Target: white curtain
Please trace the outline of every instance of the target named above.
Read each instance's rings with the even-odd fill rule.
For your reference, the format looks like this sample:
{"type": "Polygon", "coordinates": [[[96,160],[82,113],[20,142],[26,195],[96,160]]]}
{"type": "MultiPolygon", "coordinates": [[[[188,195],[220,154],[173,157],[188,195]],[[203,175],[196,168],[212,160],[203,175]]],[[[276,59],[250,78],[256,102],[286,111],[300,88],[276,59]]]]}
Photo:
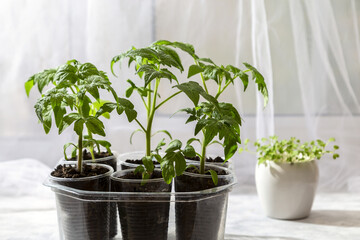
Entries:
{"type": "MultiPolygon", "coordinates": [[[[107,0],[53,1],[45,0],[1,0],[0,8],[0,161],[32,157],[53,167],[62,154],[62,145],[76,138],[70,130],[59,136],[53,130],[49,135],[45,135],[34,114],[33,106],[38,96],[35,90],[27,100],[23,85],[29,76],[46,68],[54,67],[74,58],[82,62],[90,61],[106,72],[110,72],[110,59],[133,46],[143,47],[156,40],[163,39],[192,43],[200,56],[209,57],[219,64],[234,64],[240,67],[246,61],[256,66],[265,77],[269,90],[270,98],[268,106],[264,110],[262,99],[252,83],[245,94],[238,82],[226,94],[222,100],[234,103],[242,114],[245,121],[242,128],[242,137],[253,141],[257,138],[274,134],[282,138],[297,136],[303,140],[336,138],[341,157],[337,160],[326,157],[320,161],[320,191],[360,191],[360,158],[358,154],[360,147],[360,80],[360,48],[359,25],[360,3],[354,0],[300,0],[296,1],[278,0],[205,0],[107,0]]],[[[124,117],[113,115],[111,120],[106,122],[107,136],[116,151],[123,152],[143,149],[143,139],[140,134],[135,136],[135,144],[129,145],[128,137],[137,126],[127,124],[124,117]]],[[[175,103],[163,106],[157,117],[154,128],[167,128],[174,136],[183,140],[190,137],[193,132],[193,126],[184,125],[185,118],[180,113],[169,119],[174,110],[190,104],[185,98],[178,97],[175,103]]],[[[254,187],[255,156],[247,154],[234,156],[240,187],[254,187]]],[[[126,87],[125,79],[134,78],[132,69],[123,66],[121,70],[116,69],[119,77],[110,77],[117,91],[123,95],[126,87]]],[[[219,147],[209,151],[214,154],[221,154],[219,147]]],[[[192,62],[184,57],[184,65],[188,66],[192,62]]],[[[160,93],[165,96],[168,90],[165,86],[160,93]]],[[[135,98],[136,107],[140,107],[140,102],[135,98]]],[[[185,74],[179,80],[185,80],[185,74]]]]}

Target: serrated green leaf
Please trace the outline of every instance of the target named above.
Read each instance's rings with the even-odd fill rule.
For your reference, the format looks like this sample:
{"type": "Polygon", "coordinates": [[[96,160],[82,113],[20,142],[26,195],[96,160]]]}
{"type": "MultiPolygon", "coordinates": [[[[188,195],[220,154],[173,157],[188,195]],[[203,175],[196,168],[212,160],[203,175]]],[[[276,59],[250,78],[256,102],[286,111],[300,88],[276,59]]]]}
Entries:
{"type": "Polygon", "coordinates": [[[53,110],[55,119],[56,126],[59,128],[63,119],[63,118],[66,113],[66,109],[64,107],[60,106],[56,106],[53,110]]]}
{"type": "Polygon", "coordinates": [[[81,64],[79,67],[78,73],[80,78],[84,79],[92,75],[100,75],[100,73],[96,67],[96,66],[91,63],[83,63],[85,64],[81,64]]]}
{"type": "Polygon", "coordinates": [[[203,68],[197,65],[192,65],[189,67],[188,74],[187,78],[189,78],[199,73],[204,71],[203,68]]]}
{"type": "Polygon", "coordinates": [[[97,112],[96,111],[95,117],[98,117],[104,114],[105,113],[110,113],[115,109],[116,109],[118,105],[115,103],[114,103],[109,102],[105,103],[101,106],[97,112]]]}
{"type": "Polygon", "coordinates": [[[81,119],[76,120],[74,124],[74,131],[75,131],[77,135],[81,136],[83,132],[84,123],[85,123],[84,119],[80,118],[81,119]]]}
{"type": "Polygon", "coordinates": [[[63,117],[61,124],[59,127],[59,134],[60,134],[69,126],[75,121],[80,119],[82,117],[77,113],[71,113],[63,117]]]}
{"type": "Polygon", "coordinates": [[[43,127],[45,131],[46,134],[48,134],[51,128],[52,124],[52,116],[51,118],[52,113],[52,109],[50,105],[47,106],[47,107],[43,109],[42,114],[42,118],[43,122],[42,120],[43,127]]]}
{"type": "Polygon", "coordinates": [[[258,92],[259,90],[262,94],[264,99],[264,106],[266,106],[268,102],[268,92],[266,84],[264,80],[264,78],[261,74],[256,68],[245,62],[246,63],[242,63],[250,70],[251,70],[253,79],[254,79],[258,87],[258,92]]]}
{"type": "Polygon", "coordinates": [[[104,126],[102,122],[97,118],[92,116],[90,116],[86,119],[85,123],[88,130],[95,134],[102,135],[100,136],[105,136],[104,126]]]}
{"type": "Polygon", "coordinates": [[[68,86],[68,83],[74,84],[77,82],[78,78],[77,74],[76,76],[77,68],[73,66],[68,64],[64,64],[58,68],[54,76],[54,81],[57,82],[57,88],[60,88],[64,86],[68,86]]]}

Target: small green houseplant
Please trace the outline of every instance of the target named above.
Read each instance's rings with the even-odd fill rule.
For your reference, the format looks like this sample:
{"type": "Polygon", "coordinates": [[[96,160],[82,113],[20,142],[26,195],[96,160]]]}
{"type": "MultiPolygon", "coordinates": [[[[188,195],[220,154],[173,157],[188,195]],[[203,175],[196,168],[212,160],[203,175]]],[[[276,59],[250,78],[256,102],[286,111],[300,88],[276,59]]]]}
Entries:
{"type": "Polygon", "coordinates": [[[333,159],[339,158],[339,154],[336,151],[340,148],[334,144],[331,149],[328,145],[336,140],[332,138],[325,142],[319,139],[314,141],[306,142],[302,142],[293,136],[289,139],[279,140],[277,136],[269,136],[271,137],[261,139],[255,142],[256,151],[258,158],[258,164],[256,168],[256,187],[261,202],[267,216],[274,218],[285,219],[298,219],[307,217],[310,213],[318,182],[319,172],[316,160],[320,159],[327,154],[331,154],[333,159]]]}
{"type": "MultiPolygon", "coordinates": [[[[102,108],[106,112],[110,112],[116,109],[120,115],[124,110],[129,122],[135,121],[139,128],[131,134],[130,141],[133,135],[137,132],[143,132],[145,136],[145,152],[139,155],[127,154],[120,156],[132,157],[136,157],[140,164],[134,169],[119,171],[113,174],[111,186],[113,191],[120,192],[134,191],[137,192],[171,192],[171,183],[175,173],[180,174],[186,169],[186,162],[184,156],[195,156],[195,150],[190,146],[186,146],[182,149],[180,140],[174,140],[170,142],[164,154],[159,151],[166,145],[164,139],[158,143],[156,148],[152,149],[152,136],[158,133],[164,133],[172,140],[171,133],[166,130],[153,131],[153,123],[158,109],[182,92],[179,90],[169,94],[169,96],[163,98],[159,95],[158,90],[162,81],[170,81],[170,86],[178,81],[173,70],[174,69],[181,73],[184,69],[178,54],[174,49],[160,44],[156,42],[147,47],[141,48],[132,48],[126,52],[114,57],[111,62],[111,68],[114,75],[115,75],[113,68],[115,64],[128,58],[128,66],[134,65],[136,77],[140,78],[136,81],[128,79],[129,86],[125,93],[125,98],[119,98],[120,105],[115,103],[105,103],[100,109],[99,114],[102,114],[102,108]],[[143,121],[137,117],[137,113],[130,99],[136,94],[141,99],[146,113],[146,120],[143,121]],[[169,171],[160,171],[155,168],[157,162],[161,164],[161,169],[169,169],[169,171]],[[126,107],[124,108],[119,111],[119,107],[126,107]],[[163,173],[167,173],[166,177],[163,173]]],[[[169,194],[167,202],[151,203],[153,202],[118,203],[119,215],[122,228],[122,235],[124,239],[143,239],[144,235],[148,239],[167,239],[170,198],[169,194]],[[136,213],[132,212],[134,208],[138,209],[136,213]]],[[[175,47],[185,51],[191,51],[192,45],[177,42],[173,43],[175,47]]]]}
{"type": "MultiPolygon", "coordinates": [[[[82,190],[99,191],[109,191],[109,177],[113,170],[112,168],[106,165],[94,164],[83,164],[83,150],[87,145],[93,151],[92,144],[99,144],[109,147],[109,143],[105,141],[95,140],[92,136],[96,134],[101,136],[105,136],[104,125],[97,114],[91,114],[96,102],[101,103],[99,90],[103,89],[111,92],[117,100],[116,92],[112,89],[110,81],[104,72],[100,71],[91,63],[86,63],[82,64],[75,60],[71,60],[65,64],[54,69],[45,70],[30,77],[25,84],[26,92],[28,96],[33,86],[37,85],[41,96],[37,101],[35,105],[35,111],[39,120],[42,124],[46,133],[49,133],[54,119],[59,135],[68,127],[72,125],[74,130],[78,137],[77,144],[67,143],[64,147],[65,150],[69,145],[73,145],[77,152],[77,163],[75,168],[73,165],[58,165],[55,170],[51,173],[51,180],[59,184],[82,190]],[[46,86],[50,87],[44,94],[43,91],[46,86]],[[85,137],[84,131],[85,127],[87,130],[87,137],[85,137]]],[[[109,204],[105,203],[79,202],[79,201],[60,194],[56,194],[56,198],[57,202],[60,207],[58,214],[66,213],[70,218],[63,219],[62,225],[66,239],[77,239],[85,235],[92,239],[106,238],[109,237],[109,230],[108,226],[109,218],[109,204]],[[82,207],[75,210],[73,208],[81,205],[82,207]],[[87,209],[84,213],[82,209],[87,209]],[[78,226],[80,222],[82,226],[78,226]]]]}
{"type": "MultiPolygon", "coordinates": [[[[225,212],[222,210],[226,208],[229,188],[225,187],[219,188],[224,190],[210,190],[217,186],[230,186],[234,181],[234,177],[229,171],[210,165],[206,168],[207,149],[211,144],[216,143],[222,145],[224,149],[224,161],[228,161],[238,149],[238,145],[241,143],[240,134],[241,119],[240,115],[236,109],[232,104],[219,101],[221,94],[232,84],[240,78],[244,86],[244,92],[248,87],[249,77],[246,72],[251,72],[259,91],[263,94],[265,106],[268,99],[268,94],[265,82],[263,76],[253,67],[250,64],[244,63],[246,70],[242,70],[231,65],[226,66],[220,65],[216,65],[210,58],[199,58],[196,54],[193,48],[186,52],[193,58],[194,64],[189,67],[188,74],[188,78],[199,74],[202,85],[194,81],[190,81],[176,85],[175,87],[186,94],[190,100],[194,103],[194,107],[180,110],[185,112],[190,115],[186,122],[196,122],[195,131],[195,136],[201,132],[202,136],[201,140],[195,137],[191,138],[187,141],[187,146],[197,141],[201,146],[201,153],[196,153],[200,160],[199,168],[193,165],[187,167],[183,174],[176,174],[175,187],[175,192],[191,192],[206,191],[202,194],[196,194],[192,197],[198,201],[190,202],[176,202],[176,229],[177,239],[224,239],[225,212]],[[218,87],[216,93],[211,93],[207,85],[209,81],[214,81],[218,87]],[[200,99],[205,100],[200,103],[200,99]]],[[[173,176],[171,165],[166,161],[161,162],[164,178],[173,176]]],[[[163,40],[156,43],[165,46],[174,46],[174,43],[163,40]]],[[[181,146],[179,142],[177,146],[181,146]]]]}

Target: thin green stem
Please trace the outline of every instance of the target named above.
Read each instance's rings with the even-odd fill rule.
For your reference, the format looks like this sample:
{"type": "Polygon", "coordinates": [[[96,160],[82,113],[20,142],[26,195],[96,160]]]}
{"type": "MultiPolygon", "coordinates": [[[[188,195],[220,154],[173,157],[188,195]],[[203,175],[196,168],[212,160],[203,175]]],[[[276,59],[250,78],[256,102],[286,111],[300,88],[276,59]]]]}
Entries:
{"type": "Polygon", "coordinates": [[[80,173],[82,173],[83,169],[82,162],[83,158],[82,151],[83,145],[83,141],[82,137],[83,139],[82,132],[79,136],[78,141],[78,155],[77,164],[77,168],[80,173]]]}
{"type": "MultiPolygon", "coordinates": [[[[149,110],[147,127],[146,132],[146,156],[150,156],[151,152],[151,135],[152,124],[154,116],[156,109],[156,101],[158,88],[160,81],[161,80],[157,78],[155,84],[152,102],[148,100],[150,112],[149,110]]],[[[150,94],[149,99],[151,96],[150,94]]]]}
{"type": "Polygon", "coordinates": [[[139,122],[137,118],[133,119],[135,120],[143,131],[146,132],[146,130],[144,126],[139,122]]]}
{"type": "MultiPolygon", "coordinates": [[[[94,147],[91,145],[90,144],[89,149],[90,153],[93,160],[95,159],[94,151],[94,147]]],[[[92,139],[93,138],[92,135],[91,131],[88,129],[87,128],[89,139],[92,139]]],[[[99,152],[100,154],[100,151],[99,152]]]]}
{"type": "Polygon", "coordinates": [[[216,94],[215,99],[219,99],[218,98],[230,84],[231,83],[232,83],[235,78],[233,79],[232,80],[227,82],[223,88],[221,90],[221,85],[219,85],[218,93],[216,94]]]}
{"type": "Polygon", "coordinates": [[[205,134],[203,130],[203,133],[204,137],[202,142],[201,144],[202,152],[201,150],[200,166],[200,174],[205,174],[205,169],[206,153],[206,148],[207,146],[205,144],[205,134]]]}
{"type": "Polygon", "coordinates": [[[148,111],[148,107],[143,97],[141,95],[141,99],[147,111],[148,111]]]}
{"type": "MultiPolygon", "coordinates": [[[[202,73],[200,73],[200,74],[204,88],[207,94],[208,92],[209,94],[209,92],[206,85],[204,77],[202,73]]],[[[194,60],[196,65],[199,66],[199,64],[197,60],[194,60]]]]}
{"type": "Polygon", "coordinates": [[[182,92],[183,91],[179,91],[175,93],[170,96],[155,107],[155,111],[156,110],[159,108],[168,101],[174,97],[182,92]]]}

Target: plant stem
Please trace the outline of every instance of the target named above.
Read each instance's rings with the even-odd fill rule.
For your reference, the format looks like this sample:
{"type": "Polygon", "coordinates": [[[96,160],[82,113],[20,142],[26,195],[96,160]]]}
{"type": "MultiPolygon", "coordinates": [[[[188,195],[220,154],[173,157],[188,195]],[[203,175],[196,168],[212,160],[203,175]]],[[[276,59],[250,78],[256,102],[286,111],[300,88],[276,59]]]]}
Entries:
{"type": "Polygon", "coordinates": [[[202,142],[201,144],[202,148],[202,149],[200,161],[200,174],[205,174],[205,169],[206,153],[206,148],[207,146],[205,144],[205,135],[203,130],[203,132],[204,137],[202,142]]]}
{"type": "Polygon", "coordinates": [[[151,152],[151,134],[152,124],[156,108],[156,101],[158,88],[160,80],[160,79],[157,78],[155,84],[153,96],[153,100],[151,102],[151,95],[152,94],[148,95],[148,106],[150,111],[148,111],[148,120],[146,132],[146,156],[150,156],[151,152]]]}
{"type": "MultiPolygon", "coordinates": [[[[202,73],[200,73],[200,74],[204,88],[207,94],[208,93],[209,93],[206,85],[204,77],[202,73]]],[[[199,65],[199,64],[197,60],[195,60],[195,63],[198,67],[199,65]]]]}
{"type": "MultiPolygon", "coordinates": [[[[90,144],[89,149],[90,153],[93,160],[95,159],[94,151],[94,147],[91,145],[90,144]]],[[[89,129],[87,129],[88,131],[88,135],[91,140],[92,138],[92,134],[89,129]]],[[[99,152],[100,154],[100,151],[99,152]]]]}
{"type": "Polygon", "coordinates": [[[215,99],[219,99],[217,98],[221,95],[222,91],[223,93],[224,91],[230,84],[231,83],[233,82],[234,79],[232,79],[232,81],[228,81],[225,85],[220,91],[220,87],[221,87],[219,84],[219,89],[217,95],[216,93],[215,99]]]}
{"type": "Polygon", "coordinates": [[[165,103],[174,97],[182,92],[183,91],[179,91],[170,96],[159,104],[159,105],[156,106],[155,109],[156,110],[160,107],[165,103]]]}
{"type": "Polygon", "coordinates": [[[82,152],[83,145],[82,132],[79,136],[78,141],[78,155],[77,164],[77,168],[80,173],[82,173],[83,169],[82,162],[83,159],[82,152]]]}

